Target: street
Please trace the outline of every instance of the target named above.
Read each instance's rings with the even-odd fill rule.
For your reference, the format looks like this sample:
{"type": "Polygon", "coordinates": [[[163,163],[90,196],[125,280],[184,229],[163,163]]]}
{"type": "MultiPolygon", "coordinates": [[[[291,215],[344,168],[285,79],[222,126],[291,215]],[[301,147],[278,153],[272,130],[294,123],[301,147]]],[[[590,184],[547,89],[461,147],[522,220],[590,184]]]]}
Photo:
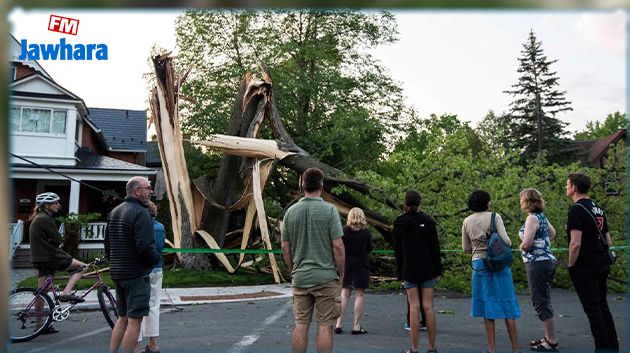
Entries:
{"type": "MultiPolygon", "coordinates": [[[[216,352],[235,353],[290,352],[290,341],[293,319],[290,298],[226,303],[180,306],[180,311],[167,306],[162,308],[160,337],[159,342],[161,352],[216,352]]],[[[344,333],[334,336],[334,352],[398,352],[410,346],[409,334],[402,329],[405,319],[405,297],[402,291],[385,293],[367,292],[365,299],[365,313],[362,325],[369,333],[362,335],[350,335],[353,298],[344,319],[344,333]]],[[[111,332],[100,311],[72,312],[70,318],[54,325],[62,332],[57,334],[40,336],[29,342],[12,344],[12,353],[39,352],[107,352],[111,332]]],[[[486,341],[481,318],[469,318],[470,298],[459,295],[449,296],[438,292],[435,301],[437,316],[437,347],[440,352],[483,352],[486,348],[486,341]]],[[[587,321],[575,293],[567,290],[552,290],[560,352],[592,352],[593,343],[587,321]]],[[[523,315],[517,322],[519,339],[522,352],[530,351],[526,342],[542,337],[542,326],[535,315],[528,295],[519,295],[519,301],[523,315]]],[[[628,315],[627,296],[611,294],[609,300],[623,352],[630,350],[626,333],[628,315]]],[[[510,352],[505,325],[497,320],[497,352],[510,352]]],[[[312,324],[308,352],[315,352],[315,330],[312,324]]],[[[420,351],[426,351],[426,333],[422,332],[420,342],[420,351]]]]}

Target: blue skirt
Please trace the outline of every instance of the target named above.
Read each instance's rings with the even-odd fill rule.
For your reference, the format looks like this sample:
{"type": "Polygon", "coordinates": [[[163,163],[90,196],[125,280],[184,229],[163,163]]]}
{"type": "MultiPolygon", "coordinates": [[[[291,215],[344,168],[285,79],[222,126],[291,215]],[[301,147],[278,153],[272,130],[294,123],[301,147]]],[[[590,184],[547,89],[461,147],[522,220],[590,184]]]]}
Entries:
{"type": "Polygon", "coordinates": [[[472,304],[470,316],[475,317],[481,317],[489,319],[498,319],[502,318],[515,319],[520,317],[521,313],[517,299],[513,282],[511,270],[507,267],[499,271],[491,272],[487,270],[482,259],[476,259],[472,261],[473,272],[472,277],[472,304]]]}

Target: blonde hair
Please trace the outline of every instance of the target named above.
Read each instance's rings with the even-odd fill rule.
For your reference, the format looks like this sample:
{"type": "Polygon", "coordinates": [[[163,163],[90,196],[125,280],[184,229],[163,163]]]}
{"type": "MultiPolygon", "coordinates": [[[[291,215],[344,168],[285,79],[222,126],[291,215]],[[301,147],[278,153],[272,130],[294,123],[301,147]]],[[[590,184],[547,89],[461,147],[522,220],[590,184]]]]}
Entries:
{"type": "Polygon", "coordinates": [[[157,215],[157,210],[158,212],[157,206],[156,204],[150,201],[149,202],[147,207],[149,212],[152,217],[156,217],[157,215]]]}
{"type": "Polygon", "coordinates": [[[524,200],[524,210],[533,213],[538,213],[543,212],[545,204],[544,200],[541,193],[537,189],[533,188],[529,188],[521,191],[520,194],[520,198],[524,200]]]}
{"type": "Polygon", "coordinates": [[[352,230],[357,231],[365,227],[367,223],[365,215],[361,208],[354,207],[350,210],[347,217],[347,224],[352,230]]]}

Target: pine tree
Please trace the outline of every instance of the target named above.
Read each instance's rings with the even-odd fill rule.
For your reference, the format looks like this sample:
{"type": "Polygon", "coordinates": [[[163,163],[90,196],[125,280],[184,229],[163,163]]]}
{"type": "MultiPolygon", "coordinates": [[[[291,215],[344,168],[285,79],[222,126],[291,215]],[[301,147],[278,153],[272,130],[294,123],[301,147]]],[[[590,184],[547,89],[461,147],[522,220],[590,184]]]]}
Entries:
{"type": "Polygon", "coordinates": [[[529,36],[518,59],[520,65],[517,71],[520,75],[518,83],[512,86],[513,90],[503,92],[514,96],[515,100],[510,104],[510,139],[513,147],[521,151],[524,159],[545,158],[547,162],[561,162],[571,150],[570,141],[565,137],[569,134],[565,129],[568,124],[555,117],[557,113],[574,110],[570,107],[571,102],[567,101],[565,97],[566,91],[560,91],[556,88],[559,86],[557,72],[551,70],[551,64],[558,61],[549,59],[544,54],[541,41],[537,41],[534,32],[530,30],[529,36]]]}

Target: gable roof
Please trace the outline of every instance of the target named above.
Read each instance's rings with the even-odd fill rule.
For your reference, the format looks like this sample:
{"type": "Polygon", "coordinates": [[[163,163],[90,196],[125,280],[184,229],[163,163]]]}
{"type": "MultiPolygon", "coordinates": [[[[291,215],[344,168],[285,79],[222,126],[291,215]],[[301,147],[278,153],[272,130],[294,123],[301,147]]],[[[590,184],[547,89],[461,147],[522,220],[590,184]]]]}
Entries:
{"type": "Polygon", "coordinates": [[[14,81],[10,82],[9,87],[11,96],[43,99],[71,101],[77,105],[78,109],[82,116],[86,116],[88,111],[84,101],[80,97],[66,89],[47,76],[38,71],[33,74],[26,76],[14,81]],[[36,91],[40,89],[40,93],[36,91]]]}
{"type": "Polygon", "coordinates": [[[32,68],[41,73],[46,77],[52,80],[52,78],[36,60],[19,60],[19,55],[22,51],[22,47],[20,43],[10,32],[9,35],[9,62],[18,62],[32,68]]]}
{"type": "Polygon", "coordinates": [[[590,149],[587,160],[588,163],[597,167],[601,167],[601,160],[605,155],[608,150],[621,139],[627,137],[627,129],[622,129],[608,136],[599,139],[594,141],[590,149]]]}
{"type": "Polygon", "coordinates": [[[88,118],[92,124],[89,125],[94,129],[96,127],[102,135],[109,151],[134,152],[147,152],[147,111],[139,110],[112,109],[106,108],[89,108],[89,114],[88,118]]]}

